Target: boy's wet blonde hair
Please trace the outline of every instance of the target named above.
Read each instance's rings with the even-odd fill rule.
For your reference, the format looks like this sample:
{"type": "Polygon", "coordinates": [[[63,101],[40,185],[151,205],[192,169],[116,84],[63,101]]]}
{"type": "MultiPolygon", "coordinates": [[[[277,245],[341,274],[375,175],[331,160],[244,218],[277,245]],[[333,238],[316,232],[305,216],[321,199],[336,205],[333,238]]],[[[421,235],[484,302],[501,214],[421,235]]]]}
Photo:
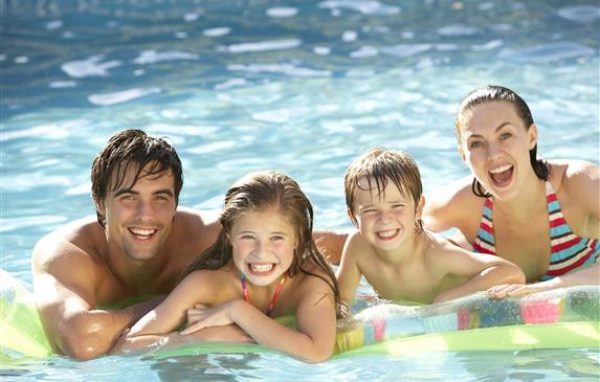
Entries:
{"type": "Polygon", "coordinates": [[[359,190],[366,189],[358,184],[363,178],[367,180],[368,184],[367,190],[373,189],[373,182],[375,183],[378,195],[381,196],[390,178],[404,197],[410,195],[417,206],[422,196],[422,184],[419,170],[417,165],[413,158],[408,154],[403,152],[378,147],[368,151],[354,160],[346,170],[344,180],[346,204],[350,218],[353,224],[357,225],[354,207],[356,196],[359,190]]]}

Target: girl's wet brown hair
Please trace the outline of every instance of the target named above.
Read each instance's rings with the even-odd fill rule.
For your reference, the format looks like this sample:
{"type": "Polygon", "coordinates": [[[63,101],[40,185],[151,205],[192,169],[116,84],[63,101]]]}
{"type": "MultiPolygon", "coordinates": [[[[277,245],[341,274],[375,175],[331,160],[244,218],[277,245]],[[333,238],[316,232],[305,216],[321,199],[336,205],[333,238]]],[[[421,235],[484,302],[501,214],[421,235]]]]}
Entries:
{"type": "Polygon", "coordinates": [[[297,247],[294,252],[294,258],[288,272],[289,277],[293,277],[300,272],[323,279],[331,288],[334,294],[337,313],[340,315],[339,292],[337,281],[330,266],[318,249],[312,236],[313,222],[313,209],[310,202],[297,183],[291,178],[281,173],[269,171],[252,173],[240,179],[227,191],[224,202],[224,206],[219,219],[222,227],[215,243],[200,255],[183,274],[182,278],[193,271],[203,269],[218,270],[229,264],[233,256],[233,249],[229,240],[229,235],[235,222],[241,214],[252,210],[257,211],[273,208],[284,215],[294,228],[297,241],[297,247]],[[325,277],[319,274],[313,273],[309,264],[325,273],[325,277]]]}
{"type": "MultiPolygon", "coordinates": [[[[468,94],[462,101],[458,109],[455,125],[455,132],[459,147],[462,153],[461,127],[461,123],[466,114],[478,105],[490,102],[499,101],[507,102],[513,105],[518,115],[528,130],[534,123],[530,109],[524,100],[515,92],[505,87],[492,85],[488,85],[477,89],[468,94]]],[[[530,161],[531,165],[537,177],[544,181],[548,180],[550,170],[549,165],[546,161],[537,158],[537,144],[529,151],[530,161]]],[[[474,177],[472,184],[472,190],[475,195],[481,197],[487,197],[491,196],[474,177]]]]}
{"type": "MultiPolygon", "coordinates": [[[[178,203],[179,195],[183,185],[183,178],[181,162],[174,147],[164,139],[150,136],[140,129],[128,129],[113,135],[102,150],[93,161],[91,174],[92,188],[92,197],[97,204],[103,202],[109,191],[109,186],[113,191],[122,186],[129,169],[134,167],[135,175],[129,187],[133,187],[138,180],[143,177],[153,177],[171,170],[174,181],[174,192],[176,204],[178,203]]],[[[105,216],[97,211],[98,223],[104,227],[106,223],[105,216]]]]}

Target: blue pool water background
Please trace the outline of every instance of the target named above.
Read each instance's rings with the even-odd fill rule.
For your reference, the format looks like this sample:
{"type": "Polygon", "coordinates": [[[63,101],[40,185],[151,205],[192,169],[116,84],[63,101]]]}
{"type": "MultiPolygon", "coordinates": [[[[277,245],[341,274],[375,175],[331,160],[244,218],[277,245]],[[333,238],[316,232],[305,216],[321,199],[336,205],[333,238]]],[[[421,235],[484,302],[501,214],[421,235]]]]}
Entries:
{"type": "MultiPolygon", "coordinates": [[[[125,128],[142,128],[150,133],[169,137],[175,144],[184,164],[185,181],[180,204],[215,211],[228,185],[248,171],[277,168],[296,178],[315,205],[318,228],[349,229],[343,197],[343,172],[354,156],[376,145],[409,151],[421,167],[425,192],[469,173],[457,153],[453,129],[454,112],[461,98],[473,88],[490,83],[506,85],[521,94],[529,104],[539,128],[539,152],[546,158],[582,159],[598,163],[600,147],[600,8],[596,1],[332,1],[127,1],[0,1],[2,16],[0,63],[1,87],[0,110],[0,266],[30,285],[29,254],[39,237],[68,221],[94,212],[90,197],[89,171],[92,160],[111,134],[125,128]]],[[[189,380],[198,378],[220,380],[480,380],[485,381],[598,380],[600,355],[597,348],[519,352],[418,354],[401,359],[378,356],[334,360],[315,366],[277,355],[215,355],[156,362],[141,358],[109,357],[82,363],[60,358],[1,374],[8,380],[189,380]]]]}

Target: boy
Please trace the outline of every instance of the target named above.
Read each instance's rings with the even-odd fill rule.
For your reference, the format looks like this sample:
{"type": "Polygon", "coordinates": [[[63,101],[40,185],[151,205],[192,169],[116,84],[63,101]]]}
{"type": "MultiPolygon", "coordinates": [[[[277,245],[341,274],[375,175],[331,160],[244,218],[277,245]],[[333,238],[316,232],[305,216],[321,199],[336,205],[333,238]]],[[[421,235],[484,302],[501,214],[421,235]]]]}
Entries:
{"type": "Polygon", "coordinates": [[[345,194],[349,217],[357,229],[346,241],[337,275],[339,282],[342,302],[348,305],[352,303],[360,278],[363,274],[380,297],[389,300],[407,300],[422,303],[442,302],[463,296],[500,284],[525,283],[524,273],[517,266],[496,256],[476,254],[454,245],[447,239],[427,231],[423,227],[421,215],[425,201],[422,195],[422,185],[417,164],[408,154],[376,147],[356,159],[348,168],[345,175],[345,194]]]}

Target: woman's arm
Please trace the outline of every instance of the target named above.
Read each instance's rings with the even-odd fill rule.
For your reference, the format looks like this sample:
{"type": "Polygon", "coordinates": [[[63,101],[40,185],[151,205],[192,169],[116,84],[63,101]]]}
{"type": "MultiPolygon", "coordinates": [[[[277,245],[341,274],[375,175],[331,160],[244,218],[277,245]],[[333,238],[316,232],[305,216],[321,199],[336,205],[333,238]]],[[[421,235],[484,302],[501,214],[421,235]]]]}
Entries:
{"type": "Polygon", "coordinates": [[[581,285],[600,285],[600,264],[596,263],[592,265],[569,273],[565,275],[556,277],[549,280],[525,284],[514,284],[500,285],[490,288],[487,292],[490,297],[498,299],[512,297],[517,297],[539,292],[566,287],[581,285]]]}
{"type": "Polygon", "coordinates": [[[422,219],[427,228],[435,232],[440,232],[448,230],[452,228],[457,228],[464,233],[464,224],[470,220],[469,218],[471,214],[475,214],[479,215],[481,211],[481,204],[472,193],[471,188],[472,177],[466,177],[443,186],[435,190],[426,196],[422,219]]]}

